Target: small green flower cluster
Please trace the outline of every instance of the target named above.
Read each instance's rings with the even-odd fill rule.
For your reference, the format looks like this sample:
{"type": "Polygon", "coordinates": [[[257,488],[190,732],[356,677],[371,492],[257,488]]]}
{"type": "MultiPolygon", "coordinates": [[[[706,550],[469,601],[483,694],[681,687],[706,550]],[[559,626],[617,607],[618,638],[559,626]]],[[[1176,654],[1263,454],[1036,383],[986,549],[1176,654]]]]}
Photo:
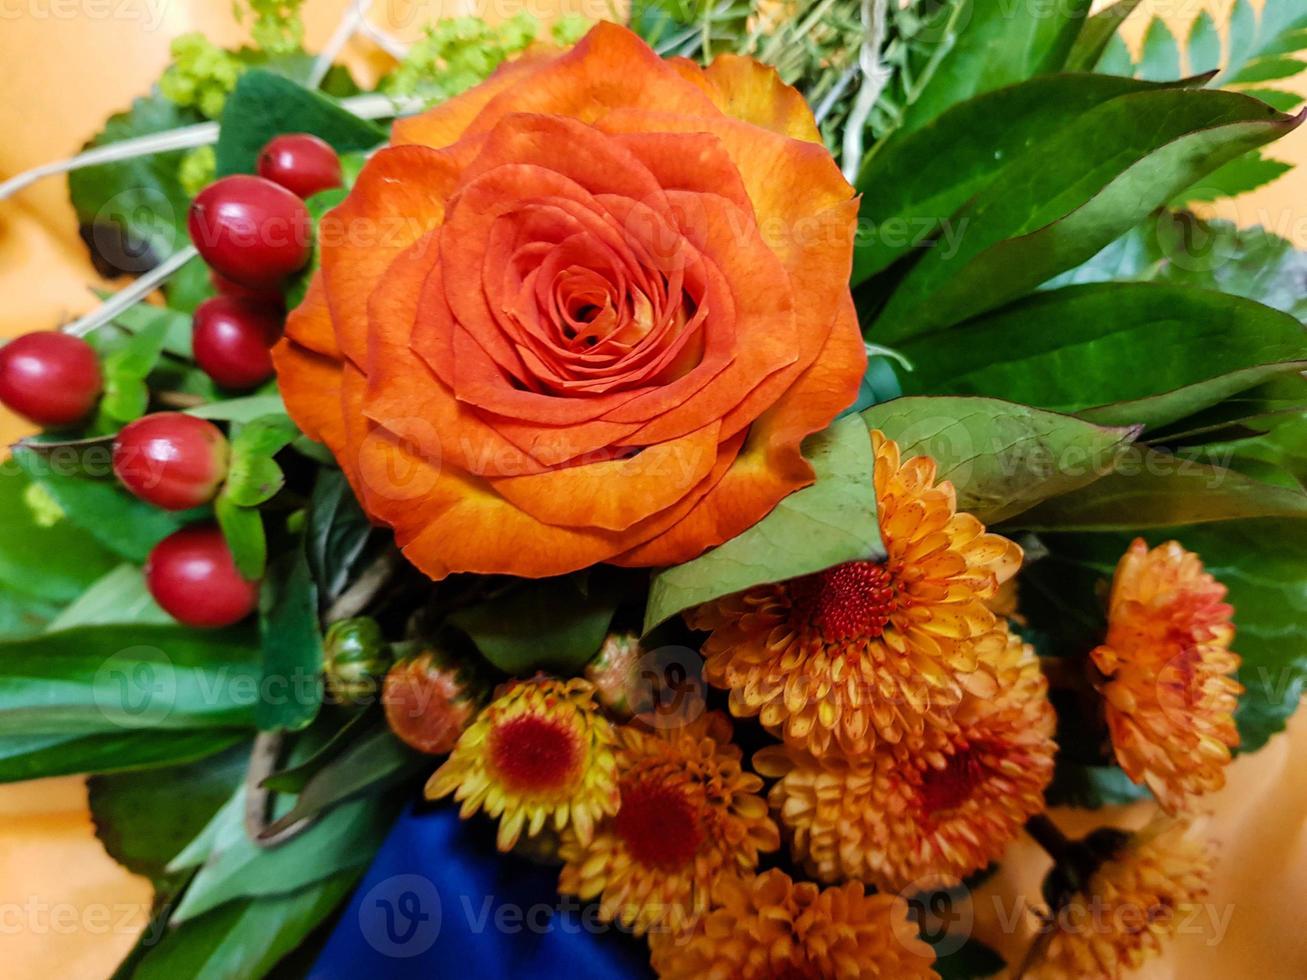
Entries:
{"type": "Polygon", "coordinates": [[[301,10],[304,0],[234,0],[237,19],[243,21],[246,12],[252,15],[251,36],[256,46],[269,55],[285,55],[294,53],[302,49],[304,31],[301,10]]]}
{"type": "Polygon", "coordinates": [[[234,88],[245,66],[236,55],[218,46],[199,33],[188,33],[177,37],[171,44],[172,63],[161,78],[159,84],[160,91],[166,98],[180,106],[197,108],[205,117],[214,118],[220,116],[227,97],[234,88]]]}

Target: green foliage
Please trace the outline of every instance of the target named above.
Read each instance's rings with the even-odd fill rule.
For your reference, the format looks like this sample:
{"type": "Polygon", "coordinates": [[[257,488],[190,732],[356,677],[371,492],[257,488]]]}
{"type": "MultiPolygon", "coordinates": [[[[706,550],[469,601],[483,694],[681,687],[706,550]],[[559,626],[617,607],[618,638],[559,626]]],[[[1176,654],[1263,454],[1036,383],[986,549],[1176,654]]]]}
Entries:
{"type": "Polygon", "coordinates": [[[309,502],[305,544],[308,563],[322,603],[329,603],[338,597],[361,570],[374,550],[379,537],[359,505],[342,472],[328,465],[319,471],[309,502]]]}
{"type": "Polygon", "coordinates": [[[250,19],[250,32],[257,46],[270,55],[286,55],[299,51],[302,45],[304,29],[300,11],[304,0],[235,0],[235,10],[238,20],[250,19]]]}
{"type": "Polygon", "coordinates": [[[220,116],[228,96],[234,89],[245,66],[238,56],[217,45],[200,33],[192,32],[174,38],[170,46],[172,62],[159,81],[159,93],[179,106],[197,109],[205,117],[215,119],[220,116]]]}
{"type": "Polygon", "coordinates": [[[264,730],[298,730],[307,727],[316,717],[322,697],[323,640],[319,621],[317,589],[302,548],[296,548],[293,553],[274,565],[273,572],[264,583],[259,622],[263,656],[262,689],[264,694],[255,709],[255,722],[264,730]]]}
{"type": "Polygon", "coordinates": [[[178,178],[184,192],[191,197],[195,196],[216,178],[216,155],[212,146],[201,146],[187,152],[182,159],[179,167],[178,178]]]}
{"type": "Polygon", "coordinates": [[[180,765],[210,756],[247,737],[240,729],[213,728],[205,729],[169,731],[166,738],[151,730],[112,732],[89,735],[13,735],[0,737],[0,782],[11,782],[73,774],[133,772],[160,766],[180,765]]]}
{"type": "Polygon", "coordinates": [[[959,508],[989,524],[1012,518],[1041,502],[1093,484],[1112,468],[1120,451],[1134,439],[1134,428],[1103,428],[1078,419],[989,398],[907,397],[873,407],[861,414],[866,424],[898,442],[904,459],[926,454],[936,461],[938,478],[954,483],[959,508]]]}
{"type": "Polygon", "coordinates": [[[939,951],[933,968],[941,980],[981,980],[996,975],[1006,967],[1006,962],[1000,954],[976,938],[967,938],[958,945],[955,937],[944,935],[937,943],[948,951],[939,951]]]}
{"type": "Polygon", "coordinates": [[[1053,778],[1045,793],[1046,802],[1051,806],[1067,806],[1090,809],[1123,805],[1149,798],[1150,794],[1146,787],[1133,783],[1122,769],[1113,765],[1094,765],[1059,759],[1053,778]]]}
{"type": "MultiPolygon", "coordinates": [[[[397,97],[418,97],[435,100],[452,97],[484,80],[504,61],[524,51],[537,37],[539,26],[535,18],[527,12],[520,12],[513,17],[493,26],[478,17],[464,16],[441,19],[426,27],[422,38],[412,45],[397,68],[382,80],[380,90],[397,97]]],[[[564,31],[575,31],[578,24],[574,20],[560,25],[564,31]]]]}
{"type": "Polygon", "coordinates": [[[147,321],[120,347],[103,359],[104,393],[99,404],[99,416],[105,428],[112,430],[145,414],[149,403],[149,390],[147,379],[158,364],[167,339],[169,323],[165,316],[156,316],[147,321]]]}
{"type": "Polygon", "coordinates": [[[1088,18],[1074,44],[1064,67],[1067,72],[1091,72],[1100,62],[1109,44],[1115,39],[1119,41],[1118,32],[1121,25],[1140,5],[1141,0],[1119,0],[1088,18]]]}
{"type": "Polygon", "coordinates": [[[99,578],[51,621],[48,628],[52,631],[113,623],[170,624],[173,620],[154,600],[147,590],[142,570],[133,564],[121,564],[99,578]]]}
{"type": "Polygon", "coordinates": [[[803,450],[815,473],[815,484],[787,496],[758,524],[691,561],[654,574],[643,625],[646,633],[685,609],[759,585],[795,578],[853,560],[873,560],[884,556],[877,519],[873,478],[874,467],[868,430],[860,417],[849,416],[807,441],[803,450]]]}
{"type": "Polygon", "coordinates": [[[250,70],[242,76],[224,108],[216,154],[217,174],[254,173],[260,149],[274,136],[289,132],[306,132],[318,136],[340,152],[370,150],[385,140],[385,132],[373,124],[356,116],[337,105],[331,98],[310,90],[285,77],[266,70],[250,70]]]}
{"type": "Polygon", "coordinates": [[[467,634],[484,658],[507,675],[529,675],[540,669],[567,675],[578,673],[600,648],[616,610],[619,598],[613,590],[597,586],[586,574],[520,583],[506,593],[454,613],[447,620],[467,634]]]}

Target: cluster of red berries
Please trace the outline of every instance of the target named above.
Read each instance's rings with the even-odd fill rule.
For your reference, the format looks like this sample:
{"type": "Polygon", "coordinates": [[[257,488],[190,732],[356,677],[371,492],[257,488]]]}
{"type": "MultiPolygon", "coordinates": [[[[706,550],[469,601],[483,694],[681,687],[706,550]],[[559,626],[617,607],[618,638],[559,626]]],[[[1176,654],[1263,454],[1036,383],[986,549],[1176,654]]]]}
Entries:
{"type": "MultiPolygon", "coordinates": [[[[196,196],[187,221],[192,241],[210,269],[218,295],[197,307],[193,323],[193,350],[197,364],[222,387],[245,390],[263,382],[274,373],[269,350],[283,330],[282,283],[307,263],[311,246],[311,220],[302,198],[343,184],[340,160],[330,145],[306,133],[273,138],[259,155],[258,176],[236,175],[219,179],[196,196]]],[[[137,497],[166,510],[185,510],[212,502],[227,476],[230,449],[226,437],[214,423],[181,413],[165,412],[146,416],[123,427],[113,442],[113,471],[122,484],[137,497]]],[[[183,624],[200,627],[226,626],[248,616],[257,603],[259,585],[240,576],[220,529],[212,523],[188,526],[167,537],[153,549],[144,568],[147,587],[161,607],[183,624]]],[[[86,419],[103,391],[104,378],[94,349],[82,339],[54,330],[23,335],[0,348],[0,403],[44,428],[69,426],[86,419]]]]}

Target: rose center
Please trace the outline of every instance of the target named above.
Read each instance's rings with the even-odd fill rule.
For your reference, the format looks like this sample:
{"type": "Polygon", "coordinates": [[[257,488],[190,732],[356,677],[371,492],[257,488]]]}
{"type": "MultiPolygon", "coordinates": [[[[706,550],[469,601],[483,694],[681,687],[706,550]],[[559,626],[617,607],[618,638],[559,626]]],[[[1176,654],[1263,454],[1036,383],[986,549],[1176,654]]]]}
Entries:
{"type": "Polygon", "coordinates": [[[810,623],[828,642],[843,642],[857,638],[875,638],[881,636],[897,605],[893,579],[884,563],[856,560],[798,580],[791,585],[794,615],[799,623],[810,623]]]}
{"type": "Polygon", "coordinates": [[[667,786],[657,781],[643,780],[625,783],[621,790],[621,804],[614,822],[615,830],[634,859],[645,866],[671,871],[683,867],[692,860],[704,836],[695,808],[682,790],[667,786]]]}
{"type": "Polygon", "coordinates": [[[557,721],[530,714],[523,714],[497,725],[492,730],[490,741],[490,759],[492,767],[506,786],[517,791],[529,793],[542,793],[566,788],[577,768],[581,755],[575,732],[557,721]]]}

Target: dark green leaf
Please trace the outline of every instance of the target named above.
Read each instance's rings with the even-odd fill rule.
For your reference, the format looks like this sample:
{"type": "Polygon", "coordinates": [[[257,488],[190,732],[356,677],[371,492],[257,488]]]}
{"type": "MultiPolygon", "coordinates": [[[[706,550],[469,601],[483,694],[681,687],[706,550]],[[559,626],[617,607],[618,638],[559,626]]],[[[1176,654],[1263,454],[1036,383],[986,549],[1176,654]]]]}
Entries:
{"type": "Polygon", "coordinates": [[[216,152],[218,174],[249,173],[256,171],[258,154],[270,139],[283,133],[305,132],[320,137],[340,152],[369,150],[386,140],[385,132],[372,123],[356,117],[330,99],[271,72],[253,69],[243,75],[225,104],[216,152]]]}
{"type": "Polygon", "coordinates": [[[164,737],[153,731],[108,732],[95,735],[15,735],[0,737],[0,782],[13,782],[68,774],[127,772],[161,766],[175,766],[210,756],[248,737],[242,730],[216,728],[212,729],[171,731],[164,737]]]}
{"type": "Polygon", "coordinates": [[[224,490],[214,502],[214,512],[237,569],[244,578],[251,581],[259,579],[263,576],[267,561],[267,542],[262,517],[257,508],[241,506],[224,490]]]}
{"type": "MultiPolygon", "coordinates": [[[[143,562],[155,544],[196,516],[195,512],[167,512],[134,497],[114,482],[101,478],[92,478],[77,472],[70,472],[70,466],[52,458],[48,459],[28,449],[18,447],[11,457],[33,480],[43,486],[63,510],[69,523],[81,528],[111,551],[135,562],[143,562]]],[[[110,472],[107,453],[104,460],[104,477],[110,472]]]]}
{"type": "Polygon", "coordinates": [[[579,577],[571,576],[522,583],[507,594],[451,614],[448,622],[467,633],[485,659],[503,672],[514,675],[529,674],[541,668],[564,674],[576,673],[600,649],[617,606],[616,597],[603,588],[586,588],[579,577]]]}
{"type": "Polygon", "coordinates": [[[975,938],[966,938],[956,949],[957,937],[944,936],[939,945],[949,950],[938,955],[933,967],[941,980],[979,980],[993,976],[1003,970],[1007,965],[1003,957],[986,944],[975,938]]]}
{"type": "Polygon", "coordinates": [[[1150,798],[1147,787],[1132,782],[1123,770],[1116,766],[1106,765],[1093,765],[1059,759],[1052,781],[1045,793],[1046,800],[1050,806],[1067,806],[1090,809],[1127,804],[1150,798]]]}
{"type": "MultiPolygon", "coordinates": [[[[136,274],[148,270],[188,242],[186,223],[189,200],[178,179],[178,170],[184,150],[147,155],[72,171],[68,176],[69,193],[80,224],[91,245],[93,254],[107,261],[111,269],[136,274]]],[[[128,111],[112,116],[87,148],[170,130],[202,121],[197,112],[180,108],[159,94],[137,99],[128,111]]]]}
{"type": "Polygon", "coordinates": [[[753,587],[813,573],[851,560],[876,559],[884,555],[876,514],[871,446],[866,426],[860,417],[850,415],[805,442],[804,453],[815,471],[815,484],[786,497],[767,517],[746,531],[692,561],[659,572],[653,577],[644,623],[646,633],[685,609],[753,587]]]}
{"type": "Polygon", "coordinates": [[[1014,299],[1061,272],[1083,262],[1197,179],[1233,158],[1292,130],[1299,122],[1274,112],[1258,101],[1231,93],[1200,90],[1165,89],[1120,96],[1086,113],[1038,147],[1018,157],[953,220],[965,231],[955,249],[929,251],[905,277],[872,327],[878,342],[893,345],[979,314],[1014,299]]]}
{"type": "MultiPolygon", "coordinates": [[[[1139,5],[1142,0],[1118,0],[1112,5],[1088,18],[1085,22],[1068,56],[1064,70],[1070,72],[1092,72],[1099,65],[1110,42],[1115,38],[1122,23],[1139,5]]],[[[1109,72],[1109,74],[1130,74],[1124,73],[1109,72]]]]}
{"type": "Polygon", "coordinates": [[[369,543],[375,540],[373,527],[361,509],[342,471],[333,467],[325,467],[320,470],[310,499],[306,537],[307,557],[323,602],[330,602],[340,594],[359,570],[369,550],[369,543]]]}
{"type": "Polygon", "coordinates": [[[1190,202],[1207,202],[1240,196],[1274,181],[1292,169],[1292,165],[1263,157],[1260,151],[1254,151],[1233,160],[1209,174],[1198,183],[1183,191],[1170,203],[1170,207],[1179,208],[1190,202]]]}
{"type": "Polygon", "coordinates": [[[939,479],[952,481],[957,493],[958,507],[988,524],[1011,518],[1044,500],[1090,485],[1110,469],[1120,450],[1131,442],[1136,432],[1128,428],[1103,428],[1075,418],[994,399],[950,397],[907,397],[876,406],[861,414],[866,424],[898,442],[904,459],[926,454],[935,460],[939,479]]]}
{"type": "Polygon", "coordinates": [[[907,132],[921,127],[950,107],[979,94],[1063,68],[1091,6],[1091,0],[1077,0],[1046,6],[1024,4],[1010,5],[981,0],[962,0],[958,34],[918,98],[906,109],[900,127],[907,132]]]}
{"type": "Polygon", "coordinates": [[[261,786],[275,792],[300,793],[309,780],[337,758],[374,727],[382,716],[380,705],[373,705],[369,709],[360,711],[339,726],[329,739],[304,759],[272,773],[262,781],[261,786]]]}
{"type": "Polygon", "coordinates": [[[910,133],[897,132],[875,147],[861,170],[856,186],[862,194],[852,282],[856,285],[916,248],[957,248],[954,238],[966,230],[951,226],[947,219],[984,187],[1013,159],[1046,141],[1051,134],[1094,107],[1119,96],[1152,88],[1147,82],[1101,75],[1055,75],[1036,78],[982,95],[947,110],[929,124],[910,133]],[[1004,125],[996,130],[993,119],[1004,119],[1004,125]]]}
{"type": "Polygon", "coordinates": [[[92,537],[65,518],[59,518],[47,526],[40,524],[25,499],[33,485],[29,477],[12,460],[0,466],[0,513],[4,513],[4,529],[0,536],[0,589],[17,597],[24,596],[54,604],[68,603],[115,566],[117,560],[92,537]]]}
{"type": "Polygon", "coordinates": [[[1260,517],[1307,517],[1307,492],[1257,481],[1239,473],[1198,459],[1141,448],[1117,459],[1117,470],[1084,488],[1047,501],[1021,516],[1018,525],[1033,530],[1137,530],[1260,517]]]}
{"type": "Polygon", "coordinates": [[[88,587],[86,591],[54,618],[48,627],[52,631],[84,626],[114,623],[170,624],[174,621],[154,600],[147,590],[142,569],[132,564],[124,564],[116,567],[88,587]]]}
{"type": "Polygon", "coordinates": [[[167,730],[251,725],[257,692],[256,649],[246,630],[199,631],[180,627],[131,624],[83,627],[0,644],[0,735],[68,734],[143,729],[167,730]]]}
{"type": "Polygon", "coordinates": [[[256,723],[263,730],[299,730],[310,724],[317,715],[322,696],[321,672],[323,659],[323,641],[319,622],[317,590],[302,549],[297,548],[291,560],[279,564],[277,575],[270,575],[264,584],[260,625],[264,658],[262,687],[263,695],[255,710],[256,723]]]}
{"type": "MultiPolygon", "coordinates": [[[[88,782],[89,805],[96,833],[109,855],[129,870],[157,881],[166,877],[165,866],[203,829],[241,783],[249,758],[248,740],[235,747],[231,743],[242,736],[219,732],[209,736],[210,751],[192,763],[121,774],[96,776],[88,782]],[[228,749],[216,755],[217,748],[228,749]]],[[[197,733],[177,733],[194,739],[197,733]]]]}
{"type": "Polygon", "coordinates": [[[1148,283],[1111,283],[1068,287],[1041,293],[949,331],[947,343],[930,335],[907,343],[902,350],[917,369],[903,378],[906,391],[998,396],[1048,410],[1078,414],[1098,424],[1161,426],[1215,404],[1274,375],[1307,368],[1307,331],[1292,317],[1252,301],[1207,290],[1148,283]]]}

